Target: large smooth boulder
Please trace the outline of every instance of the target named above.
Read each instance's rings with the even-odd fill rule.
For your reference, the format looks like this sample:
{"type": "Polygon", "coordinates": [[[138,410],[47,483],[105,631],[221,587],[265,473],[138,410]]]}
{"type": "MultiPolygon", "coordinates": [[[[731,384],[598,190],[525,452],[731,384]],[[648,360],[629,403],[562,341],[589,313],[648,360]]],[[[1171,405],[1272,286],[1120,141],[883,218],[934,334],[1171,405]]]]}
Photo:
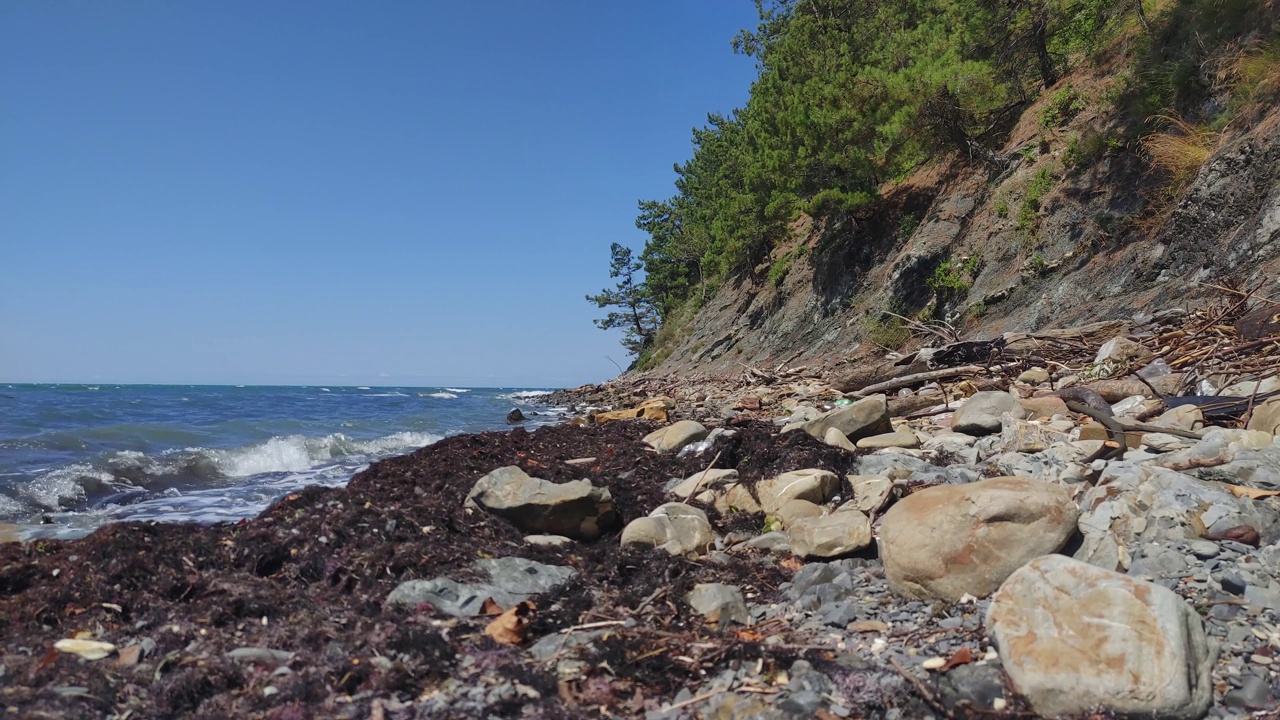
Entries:
{"type": "Polygon", "coordinates": [[[872,543],[872,536],[869,518],[861,512],[851,509],[842,509],[829,515],[799,520],[787,528],[787,537],[793,553],[804,558],[837,558],[859,551],[872,543]]]}
{"type": "Polygon", "coordinates": [[[708,429],[696,421],[688,420],[682,420],[664,428],[654,431],[643,438],[643,442],[659,452],[675,452],[690,444],[705,439],[709,433],[708,429]]]}
{"type": "Polygon", "coordinates": [[[573,578],[577,572],[570,567],[548,565],[521,558],[479,559],[473,566],[489,575],[489,581],[482,583],[459,583],[447,578],[408,581],[400,584],[389,594],[385,604],[414,606],[429,604],[450,615],[465,616],[481,614],[485,599],[491,599],[504,608],[509,608],[535,595],[556,589],[573,578]]]}
{"type": "Polygon", "coordinates": [[[840,479],[835,473],[820,469],[803,469],[784,473],[757,483],[755,489],[761,507],[768,513],[774,513],[789,500],[802,499],[820,505],[827,502],[840,491],[840,479]]]}
{"type": "Polygon", "coordinates": [[[993,434],[1002,431],[1002,416],[1007,413],[1018,419],[1023,418],[1023,411],[1016,398],[1007,392],[988,391],[975,393],[952,415],[951,429],[956,432],[977,436],[993,434]]]}
{"type": "Polygon", "coordinates": [[[996,642],[1004,666],[1016,691],[1027,699],[1037,713],[1047,716],[1082,717],[1097,710],[1125,716],[1177,720],[1195,720],[1204,716],[1212,700],[1211,669],[1214,655],[1206,638],[1202,621],[1193,608],[1171,590],[1062,556],[1052,555],[1034,559],[1012,574],[994,595],[986,616],[986,628],[996,642]]]}
{"type": "Polygon", "coordinates": [[[954,601],[967,594],[977,597],[990,596],[1014,570],[1032,559],[1059,550],[1076,530],[1077,509],[1063,486],[1019,477],[1000,477],[962,485],[940,485],[917,492],[899,501],[885,513],[879,532],[879,550],[891,590],[901,595],[922,599],[937,598],[954,601]]]}
{"type": "Polygon", "coordinates": [[[853,441],[864,437],[892,432],[892,428],[886,396],[881,394],[867,397],[846,406],[836,408],[814,419],[803,424],[802,429],[816,439],[825,441],[827,430],[832,427],[840,430],[848,440],[853,441]]]}
{"type": "Polygon", "coordinates": [[[637,544],[648,544],[662,549],[673,555],[698,554],[704,553],[715,541],[715,534],[705,513],[700,509],[681,503],[672,502],[659,506],[649,516],[635,519],[624,528],[620,541],[622,545],[637,544]]]}
{"type": "Polygon", "coordinates": [[[595,487],[587,479],[558,484],[530,476],[517,466],[507,466],[495,470],[479,479],[468,494],[466,504],[506,519],[525,533],[561,535],[576,539],[595,539],[603,530],[618,525],[618,520],[608,489],[595,487]]]}

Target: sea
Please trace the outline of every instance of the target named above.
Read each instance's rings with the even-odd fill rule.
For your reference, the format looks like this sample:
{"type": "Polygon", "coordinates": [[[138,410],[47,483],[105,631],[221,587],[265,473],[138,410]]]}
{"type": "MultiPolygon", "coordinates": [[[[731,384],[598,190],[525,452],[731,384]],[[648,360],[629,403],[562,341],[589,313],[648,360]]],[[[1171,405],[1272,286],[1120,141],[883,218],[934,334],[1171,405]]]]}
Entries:
{"type": "Polygon", "coordinates": [[[527,427],[560,422],[564,411],[537,402],[549,390],[533,388],[275,386],[70,385],[0,384],[0,524],[11,525],[22,539],[82,537],[103,524],[122,521],[227,522],[254,516],[284,494],[309,486],[341,487],[371,462],[417,449],[454,434],[511,428],[506,417],[512,409],[521,409],[527,427]]]}

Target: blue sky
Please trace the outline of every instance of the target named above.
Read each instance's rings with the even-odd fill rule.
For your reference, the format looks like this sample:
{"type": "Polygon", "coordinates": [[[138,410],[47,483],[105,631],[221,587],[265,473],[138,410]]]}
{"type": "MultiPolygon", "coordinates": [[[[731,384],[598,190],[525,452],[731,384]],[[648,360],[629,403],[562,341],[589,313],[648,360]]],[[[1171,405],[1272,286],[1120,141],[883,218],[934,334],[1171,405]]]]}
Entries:
{"type": "Polygon", "coordinates": [[[731,54],[735,30],[756,23],[750,0],[434,3],[273,2],[96,3],[13,0],[0,10],[0,381],[562,386],[606,379],[628,362],[616,338],[590,324],[601,312],[583,298],[607,285],[610,242],[642,247],[644,235],[633,227],[636,200],[672,195],[673,164],[690,156],[690,128],[744,103],[755,70],[751,59],[731,54]]]}

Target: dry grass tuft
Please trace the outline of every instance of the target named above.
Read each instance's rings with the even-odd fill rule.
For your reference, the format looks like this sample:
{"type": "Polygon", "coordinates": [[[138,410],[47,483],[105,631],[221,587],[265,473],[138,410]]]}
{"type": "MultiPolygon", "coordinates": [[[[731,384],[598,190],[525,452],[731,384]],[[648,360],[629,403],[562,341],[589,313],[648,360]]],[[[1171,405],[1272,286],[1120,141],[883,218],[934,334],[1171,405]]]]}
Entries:
{"type": "Polygon", "coordinates": [[[1158,123],[1165,126],[1166,130],[1147,136],[1141,142],[1152,166],[1168,175],[1174,188],[1179,190],[1191,181],[1209,156],[1217,139],[1217,134],[1206,127],[1190,123],[1180,118],[1165,115],[1153,119],[1158,123]]]}

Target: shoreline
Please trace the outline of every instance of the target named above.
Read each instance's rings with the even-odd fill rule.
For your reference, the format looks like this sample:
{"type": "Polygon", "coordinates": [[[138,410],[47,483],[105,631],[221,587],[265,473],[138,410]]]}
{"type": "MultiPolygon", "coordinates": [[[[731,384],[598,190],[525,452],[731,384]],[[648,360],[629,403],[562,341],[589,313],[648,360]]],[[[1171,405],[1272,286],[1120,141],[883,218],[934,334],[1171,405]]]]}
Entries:
{"type": "MultiPolygon", "coordinates": [[[[1267,490],[1280,476],[1280,440],[1261,430],[1229,429],[1140,397],[1109,405],[1124,422],[1166,423],[1167,432],[1126,433],[1128,448],[1108,454],[1117,435],[1067,404],[1056,373],[1018,367],[988,379],[1005,390],[984,391],[972,382],[960,412],[910,411],[902,399],[834,390],[824,378],[778,369],[769,382],[651,379],[580,388],[547,397],[554,404],[621,405],[622,414],[663,416],[450,436],[413,452],[375,462],[343,488],[310,488],[290,494],[256,517],[221,526],[115,523],[77,540],[0,545],[0,659],[6,704],[25,717],[461,718],[466,717],[804,717],[945,718],[1035,717],[1036,693],[1015,682],[1024,659],[992,623],[1028,596],[1002,589],[1046,557],[1090,568],[1149,593],[1168,592],[1201,623],[1215,653],[1188,650],[1185,672],[1206,674],[1212,717],[1248,717],[1253,708],[1272,711],[1280,634],[1280,501],[1267,490]],[[903,553],[922,542],[926,562],[955,551],[954,536],[921,531],[964,499],[922,509],[925,498],[971,492],[976,507],[998,507],[1006,487],[1017,487],[1018,502],[1068,503],[1069,522],[1047,510],[1009,525],[998,512],[969,529],[992,544],[980,563],[944,561],[939,579],[903,573],[903,553]],[[546,492],[593,488],[552,511],[502,506],[534,484],[546,492]],[[1223,472],[1258,496],[1225,492],[1223,472]],[[673,441],[672,431],[698,421],[702,431],[673,441]],[[954,584],[986,590],[951,594],[954,584]],[[1184,504],[1188,492],[1206,507],[1184,504]]],[[[1099,683],[1113,674],[1102,660],[1077,670],[1099,683]]]]}

